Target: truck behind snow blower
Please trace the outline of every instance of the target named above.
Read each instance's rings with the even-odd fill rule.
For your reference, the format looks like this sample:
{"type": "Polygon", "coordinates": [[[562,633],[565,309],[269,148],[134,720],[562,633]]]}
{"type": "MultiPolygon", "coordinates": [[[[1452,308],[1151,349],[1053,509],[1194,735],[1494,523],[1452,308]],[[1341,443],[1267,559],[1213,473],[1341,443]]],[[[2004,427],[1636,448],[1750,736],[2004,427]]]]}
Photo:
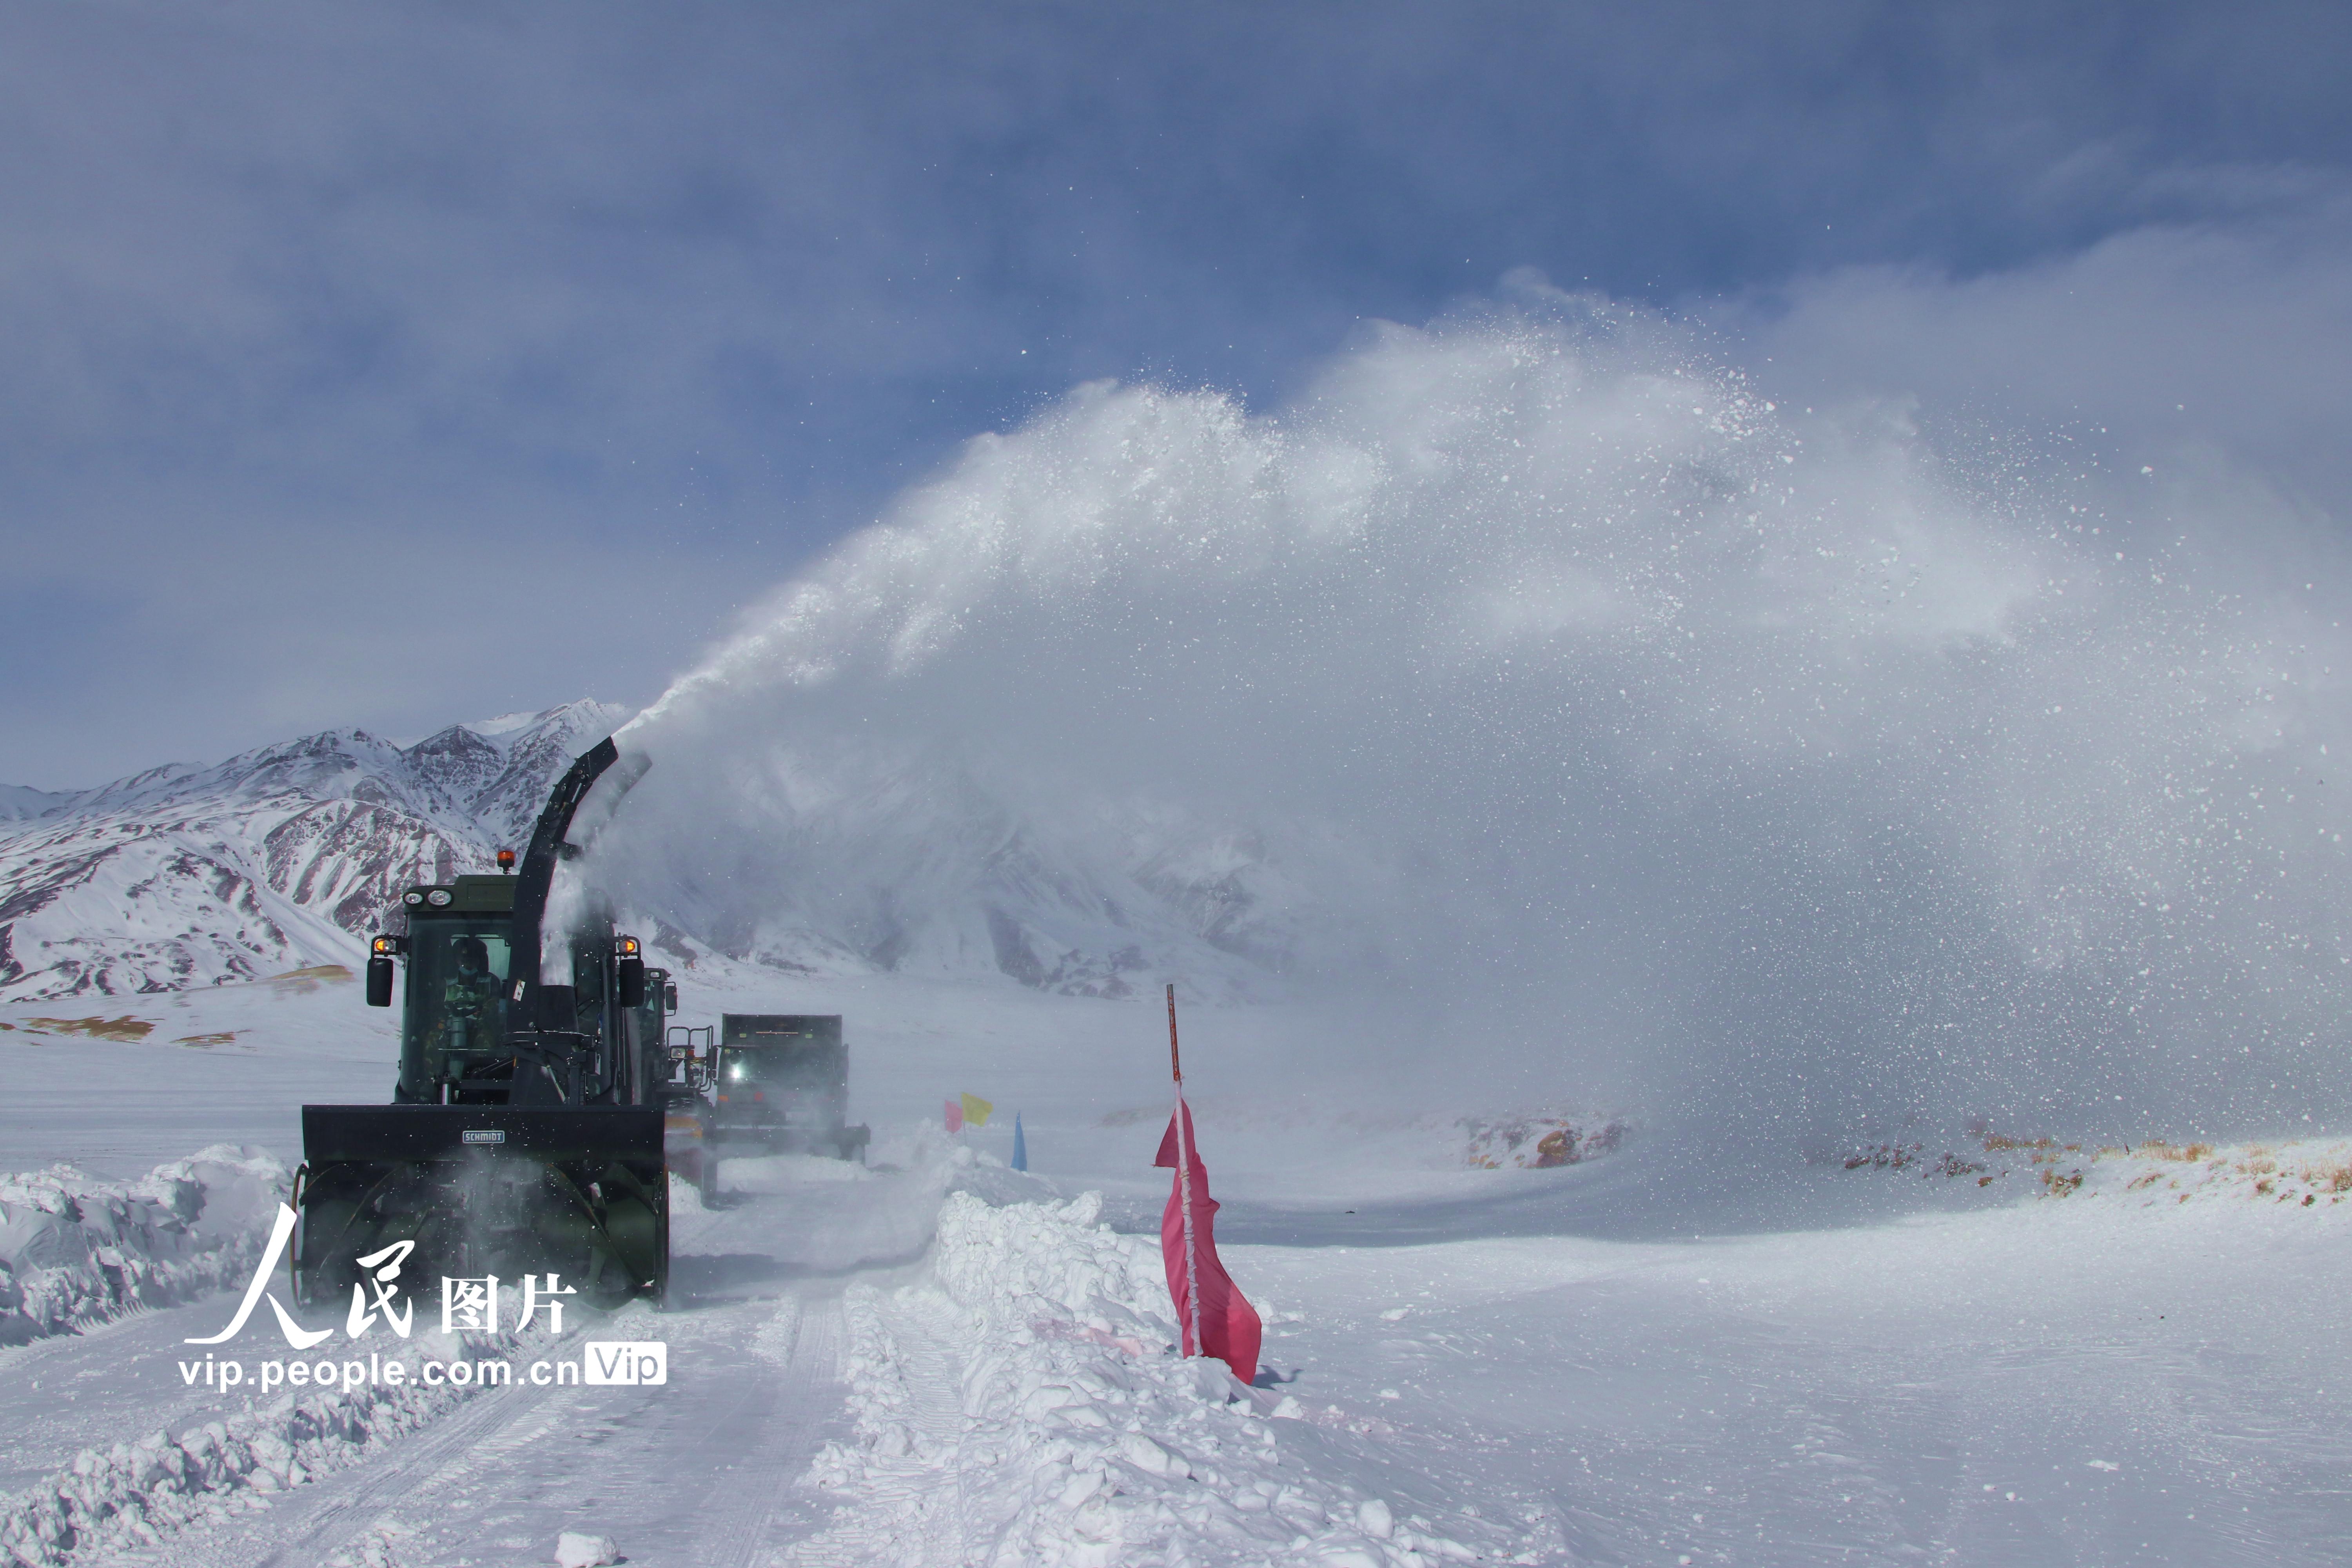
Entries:
{"type": "Polygon", "coordinates": [[[713,1042],[710,1029],[675,1029],[671,1054],[685,1068],[684,1085],[671,1085],[670,1151],[674,1168],[696,1180],[706,1200],[716,1200],[720,1159],[802,1152],[864,1162],[870,1129],[846,1123],[848,1063],[840,1015],[726,1015],[713,1042]]]}
{"type": "Polygon", "coordinates": [[[591,1302],[666,1293],[669,1263],[669,1208],[663,1122],[672,1071],[662,1021],[675,996],[660,972],[648,973],[636,939],[615,932],[609,908],[591,900],[546,952],[541,933],[556,864],[580,853],[566,838],[583,803],[603,784],[589,822],[601,821],[645,769],[641,760],[609,774],[620,754],[609,738],[579,757],[555,786],[517,871],[406,890],[407,933],[375,937],[366,975],[369,1005],[390,1005],[397,960],[405,960],[399,1077],[391,1106],[305,1105],[304,1159],[294,1186],[300,1227],[293,1261],[295,1294],[305,1301],[338,1298],[361,1278],[356,1259],[410,1240],[403,1272],[460,1278],[557,1273],[591,1302]]]}

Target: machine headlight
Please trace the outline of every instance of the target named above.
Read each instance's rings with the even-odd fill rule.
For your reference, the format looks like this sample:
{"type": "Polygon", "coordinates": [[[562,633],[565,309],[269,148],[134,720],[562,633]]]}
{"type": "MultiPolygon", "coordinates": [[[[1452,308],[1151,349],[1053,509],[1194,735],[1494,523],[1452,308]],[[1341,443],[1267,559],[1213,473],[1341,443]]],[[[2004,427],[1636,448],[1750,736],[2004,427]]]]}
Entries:
{"type": "Polygon", "coordinates": [[[404,903],[411,906],[422,905],[425,898],[423,892],[415,890],[410,890],[404,895],[404,903]]]}
{"type": "Polygon", "coordinates": [[[449,889],[436,887],[425,895],[427,901],[436,908],[446,907],[451,903],[453,895],[449,889]]]}

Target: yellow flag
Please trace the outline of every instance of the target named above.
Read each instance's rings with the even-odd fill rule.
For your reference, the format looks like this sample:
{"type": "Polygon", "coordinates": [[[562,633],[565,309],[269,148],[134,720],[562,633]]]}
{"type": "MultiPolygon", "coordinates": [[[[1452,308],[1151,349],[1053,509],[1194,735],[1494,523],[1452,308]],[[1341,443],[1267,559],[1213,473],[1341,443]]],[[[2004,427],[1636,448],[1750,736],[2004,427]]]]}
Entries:
{"type": "Polygon", "coordinates": [[[961,1097],[963,1118],[967,1125],[977,1127],[985,1125],[992,1110],[992,1103],[968,1093],[963,1093],[961,1097]]]}

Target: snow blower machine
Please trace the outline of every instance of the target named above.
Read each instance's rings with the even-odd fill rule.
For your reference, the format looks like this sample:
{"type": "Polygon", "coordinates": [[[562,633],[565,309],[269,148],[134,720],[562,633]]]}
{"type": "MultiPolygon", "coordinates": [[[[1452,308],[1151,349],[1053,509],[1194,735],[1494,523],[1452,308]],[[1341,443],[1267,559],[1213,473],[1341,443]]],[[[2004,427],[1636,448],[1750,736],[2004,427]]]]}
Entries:
{"type": "Polygon", "coordinates": [[[556,866],[581,852],[567,836],[599,826],[646,768],[641,758],[615,770],[620,754],[609,737],[578,758],[555,786],[517,868],[511,850],[499,851],[499,875],[469,875],[404,892],[407,931],[373,937],[367,970],[367,1004],[390,1006],[397,972],[404,969],[399,1074],[392,1105],[304,1105],[304,1158],[294,1185],[299,1228],[292,1260],[295,1294],[305,1301],[337,1300],[390,1260],[410,1279],[500,1278],[518,1289],[523,1276],[560,1276],[543,1287],[607,1306],[638,1294],[662,1299],[667,1285],[669,1212],[663,1120],[670,1069],[662,1016],[675,1004],[665,975],[649,976],[636,939],[616,932],[609,908],[592,898],[572,900],[552,942],[542,942],[556,866]]]}

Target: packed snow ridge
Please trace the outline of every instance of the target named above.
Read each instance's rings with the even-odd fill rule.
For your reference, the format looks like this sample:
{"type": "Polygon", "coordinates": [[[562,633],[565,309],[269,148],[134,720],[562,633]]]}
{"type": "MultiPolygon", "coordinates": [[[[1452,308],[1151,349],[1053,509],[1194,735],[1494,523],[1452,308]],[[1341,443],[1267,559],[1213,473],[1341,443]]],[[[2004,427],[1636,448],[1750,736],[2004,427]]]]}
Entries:
{"type": "Polygon", "coordinates": [[[1243,1385],[1219,1362],[1180,1359],[1157,1247],[1100,1224],[1101,1197],[991,1206],[969,1192],[950,1193],[940,1213],[930,1279],[890,1291],[853,1284],[844,1302],[850,1339],[845,1369],[857,1441],[828,1445],[810,1479],[865,1502],[800,1551],[806,1562],[856,1561],[892,1542],[927,1542],[921,1562],[1088,1568],[1120,1561],[1202,1562],[1294,1552],[1344,1568],[1410,1568],[1447,1561],[1532,1560],[1557,1542],[1540,1521],[1531,1533],[1466,1515],[1436,1522],[1378,1495],[1354,1447],[1382,1424],[1332,1406],[1312,1413],[1286,1394],[1243,1385]]]}
{"type": "Polygon", "coordinates": [[[55,1568],[100,1553],[152,1547],[190,1526],[262,1506],[264,1499],[373,1457],[383,1444],[436,1420],[473,1394],[446,1386],[362,1386],[347,1393],[280,1397],[270,1404],[195,1426],[175,1437],[157,1429],[136,1442],[83,1450],[66,1470],[0,1505],[0,1552],[13,1555],[12,1568],[55,1568]]]}
{"type": "Polygon", "coordinates": [[[261,1150],[223,1145],[162,1165],[134,1183],[100,1183],[66,1164],[0,1179],[0,1345],[16,1345],[47,1335],[72,1331],[138,1308],[163,1306],[228,1288],[246,1279],[259,1255],[268,1219],[288,1182],[286,1168],[261,1150]]]}

